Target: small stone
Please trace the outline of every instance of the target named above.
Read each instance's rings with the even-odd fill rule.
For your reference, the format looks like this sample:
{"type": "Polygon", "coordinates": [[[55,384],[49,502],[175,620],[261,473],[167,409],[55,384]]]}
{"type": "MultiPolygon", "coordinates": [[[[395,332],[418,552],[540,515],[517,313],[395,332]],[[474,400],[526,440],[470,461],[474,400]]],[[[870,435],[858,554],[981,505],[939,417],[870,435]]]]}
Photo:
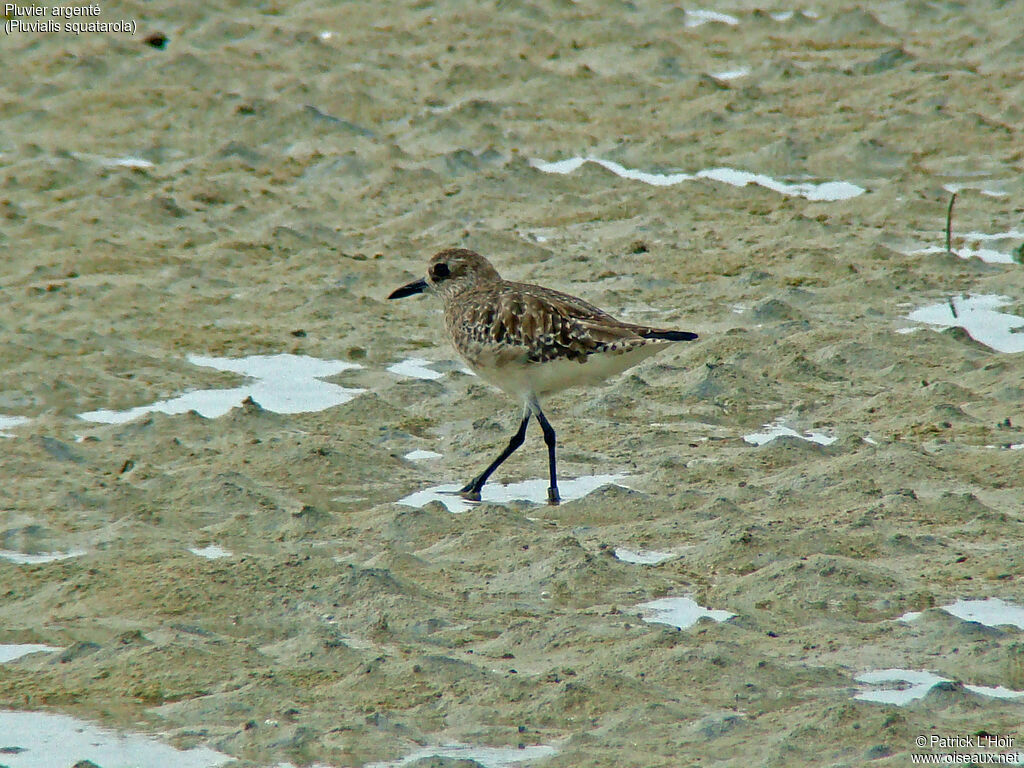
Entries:
{"type": "Polygon", "coordinates": [[[145,43],[159,50],[163,50],[166,47],[168,40],[167,36],[160,32],[153,32],[144,39],[145,43]]]}

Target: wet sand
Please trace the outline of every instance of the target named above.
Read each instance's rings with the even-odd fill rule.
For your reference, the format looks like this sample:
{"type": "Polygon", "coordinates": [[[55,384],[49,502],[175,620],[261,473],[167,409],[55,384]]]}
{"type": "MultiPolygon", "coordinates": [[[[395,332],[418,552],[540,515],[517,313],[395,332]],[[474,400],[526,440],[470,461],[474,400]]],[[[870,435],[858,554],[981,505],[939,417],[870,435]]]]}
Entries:
{"type": "MultiPolygon", "coordinates": [[[[458,750],[431,758],[430,745],[554,748],[525,754],[544,766],[908,765],[920,734],[1010,735],[1024,752],[1024,699],[989,695],[980,689],[1024,690],[1024,626],[968,621],[942,609],[964,599],[1024,605],[1022,354],[994,349],[1024,323],[1023,40],[1015,4],[922,2],[849,5],[825,0],[809,15],[716,4],[717,18],[658,3],[368,4],[185,8],[171,3],[103,5],[103,19],[136,18],[139,34],[12,34],[4,39],[6,89],[0,107],[0,486],[0,550],[36,560],[0,559],[0,643],[60,647],[0,663],[0,709],[57,713],[228,755],[240,766],[460,763],[458,750]],[[386,302],[388,291],[418,276],[431,253],[451,245],[485,253],[506,277],[570,291],[625,319],[701,333],[600,388],[555,396],[545,409],[559,435],[563,478],[620,477],[556,508],[509,498],[451,513],[442,503],[398,504],[414,492],[470,479],[507,442],[518,406],[461,369],[430,298],[386,302]],[[273,387],[204,360],[293,355],[346,364],[321,377],[286,371],[273,387]],[[238,406],[221,415],[148,411],[128,421],[81,419],[170,401],[197,390],[231,390],[238,406]],[[682,596],[716,613],[680,630],[637,605],[682,596]],[[882,701],[896,669],[909,681],[942,679],[902,706],[882,701]],[[313,381],[352,393],[329,407],[309,393],[313,381]],[[618,549],[671,553],[655,565],[619,560],[618,549]],[[944,250],[945,209],[955,189],[952,252],[944,250]],[[790,432],[757,444],[766,424],[790,432]],[[168,37],[162,50],[142,41],[156,31],[168,37]]],[[[493,479],[505,484],[544,478],[547,455],[536,431],[493,479]]],[[[32,755],[0,754],[14,768],[32,755]]]]}

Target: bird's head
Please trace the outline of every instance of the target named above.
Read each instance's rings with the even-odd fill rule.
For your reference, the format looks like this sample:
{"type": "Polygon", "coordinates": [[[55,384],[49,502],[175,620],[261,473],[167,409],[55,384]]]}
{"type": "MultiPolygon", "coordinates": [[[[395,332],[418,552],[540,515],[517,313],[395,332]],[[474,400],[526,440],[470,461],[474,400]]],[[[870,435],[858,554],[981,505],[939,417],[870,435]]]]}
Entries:
{"type": "Polygon", "coordinates": [[[454,296],[467,288],[480,283],[499,280],[500,276],[491,264],[482,256],[471,250],[459,248],[451,248],[440,251],[429,260],[425,277],[402,286],[391,293],[388,299],[398,299],[427,291],[438,294],[443,298],[454,296]]]}

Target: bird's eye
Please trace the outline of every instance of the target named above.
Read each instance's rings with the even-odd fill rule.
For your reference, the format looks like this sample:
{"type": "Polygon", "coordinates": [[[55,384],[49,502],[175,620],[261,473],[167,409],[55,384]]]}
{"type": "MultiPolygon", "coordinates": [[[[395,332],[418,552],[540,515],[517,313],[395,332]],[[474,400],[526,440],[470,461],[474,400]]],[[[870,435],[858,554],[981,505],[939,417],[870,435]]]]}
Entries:
{"type": "Polygon", "coordinates": [[[446,278],[450,276],[450,271],[448,265],[443,262],[439,262],[431,267],[430,273],[432,278],[436,280],[446,278]]]}

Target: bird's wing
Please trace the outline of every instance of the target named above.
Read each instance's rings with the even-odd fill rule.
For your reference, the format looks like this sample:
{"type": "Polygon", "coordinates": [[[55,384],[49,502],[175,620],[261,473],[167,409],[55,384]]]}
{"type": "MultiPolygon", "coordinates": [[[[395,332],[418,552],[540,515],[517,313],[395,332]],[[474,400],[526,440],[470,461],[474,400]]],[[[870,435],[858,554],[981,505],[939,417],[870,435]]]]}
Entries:
{"type": "Polygon", "coordinates": [[[495,289],[495,294],[482,301],[460,308],[458,320],[462,332],[479,344],[516,348],[531,362],[544,362],[559,358],[585,362],[588,356],[596,353],[629,349],[648,342],[642,335],[646,328],[620,322],[600,309],[576,297],[556,291],[526,284],[509,283],[495,289]]]}

